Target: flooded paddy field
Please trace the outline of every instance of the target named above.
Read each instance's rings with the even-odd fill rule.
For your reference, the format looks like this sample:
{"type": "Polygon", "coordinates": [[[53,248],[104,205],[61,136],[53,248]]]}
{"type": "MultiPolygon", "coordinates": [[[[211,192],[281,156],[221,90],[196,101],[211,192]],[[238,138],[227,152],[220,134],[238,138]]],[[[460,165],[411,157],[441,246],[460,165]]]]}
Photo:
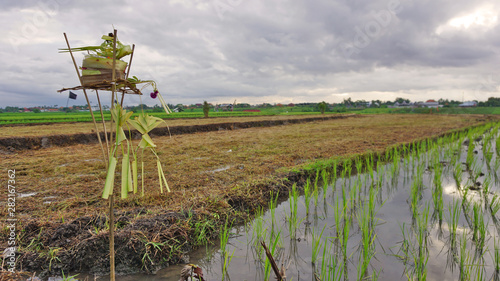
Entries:
{"type": "MultiPolygon", "coordinates": [[[[273,278],[259,242],[265,241],[279,265],[283,264],[289,280],[310,279],[317,274],[322,281],[329,274],[351,279],[362,277],[408,278],[415,275],[416,261],[411,258],[420,249],[414,241],[425,238],[428,246],[423,250],[430,253],[438,233],[432,220],[434,212],[433,163],[425,152],[446,145],[434,142],[436,137],[454,130],[460,131],[484,123],[485,119],[474,116],[376,116],[285,125],[269,128],[254,128],[155,138],[172,192],[159,194],[157,178],[146,175],[144,180],[149,191],[145,197],[139,195],[117,202],[116,248],[118,280],[167,280],[167,274],[178,281],[180,268],[187,263],[197,263],[211,280],[261,280],[267,276],[273,278]],[[429,217],[425,236],[416,234],[423,224],[420,219],[427,213],[429,217]],[[417,149],[402,145],[419,140],[430,139],[417,149]],[[419,171],[417,167],[425,161],[430,168],[419,171]],[[413,184],[415,175],[421,175],[420,184],[413,184]],[[387,163],[372,155],[386,155],[387,163]],[[403,233],[407,243],[396,243],[403,233]],[[230,227],[249,222],[235,229],[230,227]],[[137,272],[149,273],[142,277],[137,272]]],[[[98,146],[90,144],[62,148],[56,147],[4,155],[6,164],[15,167],[20,182],[19,223],[20,262],[25,270],[39,272],[44,277],[87,272],[92,275],[105,275],[109,269],[106,204],[100,197],[105,174],[98,146]]],[[[442,165],[443,202],[440,237],[447,238],[447,205],[462,187],[448,195],[447,183],[456,181],[446,176],[452,164],[444,147],[438,160],[451,163],[442,165]]],[[[475,156],[483,155],[481,145],[473,141],[475,156]]],[[[491,193],[498,185],[491,177],[488,182],[491,193]]],[[[498,158],[492,153],[490,161],[493,168],[498,158]]],[[[496,144],[487,146],[490,152],[496,152],[496,144]]],[[[467,194],[477,193],[483,189],[478,187],[467,194]]],[[[476,182],[487,176],[486,169],[476,182]]],[[[466,150],[456,162],[470,153],[466,150]]],[[[468,174],[462,171],[464,185],[468,174]]],[[[429,253],[427,265],[434,260],[429,253]]],[[[428,276],[434,271],[426,266],[428,276]]],[[[458,226],[465,217],[462,211],[458,226]]],[[[470,238],[469,248],[475,245],[470,238]]],[[[463,238],[457,234],[456,242],[463,238]]]]}
{"type": "MultiPolygon", "coordinates": [[[[500,148],[499,125],[478,128],[467,133],[451,135],[433,142],[423,142],[411,147],[404,147],[386,152],[385,163],[370,156],[335,164],[340,170],[319,170],[316,176],[307,181],[302,196],[294,185],[286,201],[277,204],[278,195],[269,202],[267,211],[259,210],[255,219],[246,225],[222,232],[219,247],[208,247],[190,260],[205,270],[204,275],[207,280],[272,280],[274,276],[261,244],[262,240],[269,246],[277,263],[285,269],[287,280],[328,280],[497,280],[500,276],[500,249],[498,213],[500,209],[500,148]]],[[[155,280],[177,280],[180,269],[173,267],[159,271],[155,280]]],[[[136,280],[152,280],[147,277],[135,276],[136,280]]]]}

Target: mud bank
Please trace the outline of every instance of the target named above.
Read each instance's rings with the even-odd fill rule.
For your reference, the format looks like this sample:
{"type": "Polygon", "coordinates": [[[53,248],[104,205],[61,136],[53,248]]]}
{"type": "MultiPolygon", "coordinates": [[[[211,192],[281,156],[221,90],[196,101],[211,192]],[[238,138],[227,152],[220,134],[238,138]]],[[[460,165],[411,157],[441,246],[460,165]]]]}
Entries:
{"type": "MultiPolygon", "coordinates": [[[[361,115],[340,115],[319,117],[301,118],[278,120],[265,120],[259,121],[237,122],[208,124],[187,126],[177,126],[156,128],[150,132],[150,136],[160,136],[177,135],[224,130],[230,130],[243,129],[255,127],[269,127],[282,125],[303,123],[336,119],[343,119],[353,117],[361,117],[361,115]]],[[[43,136],[31,137],[16,137],[0,138],[0,152],[12,152],[22,150],[42,149],[54,146],[68,146],[78,144],[89,144],[98,143],[98,139],[96,133],[82,133],[80,134],[67,134],[43,136]]],[[[135,130],[130,131],[135,139],[140,139],[140,133],[135,130]]],[[[104,133],[100,132],[101,140],[105,139],[104,133]]]]}

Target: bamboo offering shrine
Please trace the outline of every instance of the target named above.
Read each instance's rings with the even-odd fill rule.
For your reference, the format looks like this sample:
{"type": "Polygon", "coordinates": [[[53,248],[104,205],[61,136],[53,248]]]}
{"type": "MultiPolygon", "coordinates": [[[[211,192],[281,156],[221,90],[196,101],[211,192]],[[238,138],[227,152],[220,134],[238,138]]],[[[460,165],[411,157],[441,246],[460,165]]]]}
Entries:
{"type": "MultiPolygon", "coordinates": [[[[149,86],[153,86],[152,98],[158,98],[167,114],[172,113],[158,90],[155,82],[151,80],[141,80],[134,76],[130,78],[129,76],[135,45],[130,46],[122,44],[117,38],[117,29],[114,32],[101,37],[104,41],[101,45],[71,48],[67,37],[64,32],[67,48],[59,50],[63,52],[69,52],[80,83],[79,86],[57,90],[63,92],[69,90],[82,90],[86,99],[89,110],[91,114],[98,140],[101,147],[107,171],[106,181],[103,189],[102,198],[109,200],[110,250],[110,280],[115,280],[114,226],[114,191],[115,173],[117,162],[121,157],[121,184],[121,198],[125,200],[130,192],[137,193],[139,185],[138,180],[138,159],[136,151],[140,149],[149,150],[155,155],[159,180],[160,192],[163,193],[163,185],[170,192],[161,163],[161,160],[155,150],[156,146],[148,133],[157,126],[164,121],[157,117],[151,116],[143,112],[133,119],[131,119],[133,112],[123,109],[124,96],[128,94],[143,95],[136,85],[145,84],[142,88],[149,86]],[[110,108],[111,116],[109,136],[107,131],[99,91],[111,91],[111,104],[110,108]],[[104,133],[105,145],[103,143],[100,131],[89,100],[87,90],[93,90],[96,94],[104,133]],[[143,137],[134,150],[124,132],[125,123],[129,124],[137,130],[143,137]],[[80,68],[78,67],[73,54],[77,51],[87,51],[80,68]],[[129,55],[131,56],[128,63],[120,59],[129,55]],[[121,92],[121,100],[118,104],[118,99],[121,92]],[[122,151],[121,156],[118,151],[122,151]]],[[[144,174],[144,162],[143,158],[140,169],[144,174]]],[[[142,196],[144,196],[144,181],[142,181],[142,196]]]]}

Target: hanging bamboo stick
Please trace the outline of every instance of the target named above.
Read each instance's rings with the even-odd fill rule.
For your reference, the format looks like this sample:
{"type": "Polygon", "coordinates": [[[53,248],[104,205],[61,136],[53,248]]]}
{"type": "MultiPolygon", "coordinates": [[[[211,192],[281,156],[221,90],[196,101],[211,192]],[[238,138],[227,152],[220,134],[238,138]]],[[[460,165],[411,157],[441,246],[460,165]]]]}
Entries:
{"type": "Polygon", "coordinates": [[[101,120],[103,127],[105,139],[107,151],[107,157],[109,160],[109,156],[110,150],[108,138],[106,126],[104,117],[102,107],[100,100],[99,94],[97,88],[96,91],[96,95],[100,111],[101,116],[101,120]]]}
{"type": "MultiPolygon", "coordinates": [[[[100,135],[95,117],[92,110],[88,96],[85,89],[82,90],[84,94],[89,108],[96,132],[99,143],[101,147],[105,163],[106,163],[106,168],[108,164],[108,159],[107,159],[103,144],[102,143],[100,135]]],[[[70,46],[67,37],[66,33],[63,33],[67,44],[68,48],[70,54],[81,85],[83,86],[82,79],[80,74],[70,46]]]]}
{"type": "MultiPolygon", "coordinates": [[[[133,44],[130,58],[126,73],[125,80],[127,80],[129,76],[131,65],[135,48],[135,44],[133,44]]],[[[123,107],[123,103],[125,95],[125,91],[123,91],[120,105],[123,107]]]]}

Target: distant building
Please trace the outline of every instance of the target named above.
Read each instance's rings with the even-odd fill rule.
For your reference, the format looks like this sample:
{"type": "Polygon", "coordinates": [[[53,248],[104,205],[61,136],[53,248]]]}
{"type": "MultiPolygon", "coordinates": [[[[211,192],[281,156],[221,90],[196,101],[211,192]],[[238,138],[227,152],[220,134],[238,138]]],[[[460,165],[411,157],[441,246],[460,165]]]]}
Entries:
{"type": "Polygon", "coordinates": [[[438,108],[443,106],[438,104],[440,103],[432,99],[431,99],[424,102],[422,102],[418,104],[419,107],[434,108],[438,108]]]}
{"type": "Polygon", "coordinates": [[[477,106],[477,102],[473,101],[468,101],[466,102],[465,102],[461,104],[457,105],[460,107],[475,107],[477,106]]]}
{"type": "Polygon", "coordinates": [[[220,110],[225,111],[233,111],[233,104],[219,104],[221,105],[217,105],[214,107],[214,111],[218,111],[217,112],[220,110]]]}
{"type": "Polygon", "coordinates": [[[405,102],[404,100],[403,102],[399,103],[400,102],[395,102],[394,105],[395,108],[402,108],[413,107],[414,105],[415,104],[405,102]]]}

